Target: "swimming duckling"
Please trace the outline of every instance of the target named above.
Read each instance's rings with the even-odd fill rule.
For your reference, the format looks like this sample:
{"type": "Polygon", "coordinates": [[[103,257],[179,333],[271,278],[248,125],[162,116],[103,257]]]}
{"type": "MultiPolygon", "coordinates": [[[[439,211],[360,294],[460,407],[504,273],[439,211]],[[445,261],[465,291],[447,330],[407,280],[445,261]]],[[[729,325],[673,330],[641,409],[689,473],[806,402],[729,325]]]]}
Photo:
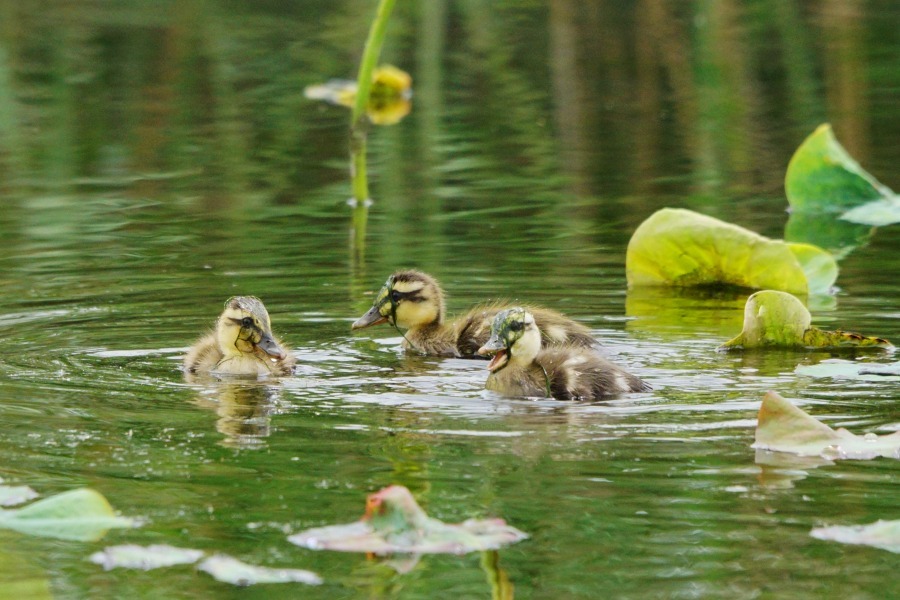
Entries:
{"type": "Polygon", "coordinates": [[[621,393],[649,391],[650,386],[637,377],[591,351],[571,346],[540,349],[540,332],[533,316],[525,308],[515,307],[498,313],[492,324],[491,337],[477,352],[482,355],[494,355],[488,366],[490,372],[486,384],[486,389],[512,396],[551,397],[562,400],[597,399],[621,393]]]}
{"type": "Polygon", "coordinates": [[[225,309],[218,319],[215,331],[203,337],[189,350],[184,360],[184,368],[187,373],[210,372],[217,374],[252,376],[267,375],[289,375],[296,360],[272,334],[269,316],[263,304],[258,298],[250,296],[237,296],[229,299],[225,304],[225,309]]]}
{"type": "MultiPolygon", "coordinates": [[[[445,308],[443,292],[435,278],[416,270],[401,270],[392,274],[378,293],[370,310],[351,325],[353,330],[387,322],[397,327],[407,329],[402,346],[430,355],[461,357],[477,357],[478,348],[490,337],[490,322],[496,314],[511,305],[501,302],[479,305],[450,323],[445,323],[445,308]]],[[[588,328],[553,310],[536,307],[529,307],[539,325],[544,345],[570,345],[588,348],[598,345],[588,328]]]]}

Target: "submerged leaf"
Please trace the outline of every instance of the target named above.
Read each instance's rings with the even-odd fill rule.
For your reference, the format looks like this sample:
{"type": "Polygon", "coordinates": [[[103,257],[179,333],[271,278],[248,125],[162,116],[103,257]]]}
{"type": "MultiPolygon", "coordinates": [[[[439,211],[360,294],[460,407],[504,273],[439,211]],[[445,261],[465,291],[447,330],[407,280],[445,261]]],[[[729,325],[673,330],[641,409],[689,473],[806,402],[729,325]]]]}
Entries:
{"type": "Polygon", "coordinates": [[[862,168],[837,141],[829,123],[818,127],[796,150],[788,166],[785,179],[785,191],[792,210],[800,212],[842,212],[874,200],[890,197],[893,193],[862,168]]]}
{"type": "Polygon", "coordinates": [[[100,565],[106,570],[117,568],[126,568],[148,570],[182,564],[191,564],[203,557],[204,551],[189,549],[184,549],[162,544],[158,545],[142,546],[129,544],[109,547],[90,556],[91,562],[100,565]]]}
{"type": "Polygon", "coordinates": [[[134,519],[116,516],[106,499],[96,491],[86,488],[81,488],[37,501],[21,509],[0,511],[0,528],[10,529],[31,535],[81,541],[94,541],[100,539],[110,528],[126,528],[138,525],[134,519]]]}
{"type": "Polygon", "coordinates": [[[626,258],[626,273],[629,287],[648,285],[690,286],[725,285],[759,289],[777,289],[801,294],[827,292],[836,279],[838,271],[834,258],[821,248],[808,244],[795,244],[767,238],[744,228],[684,209],[665,208],[654,213],[637,228],[629,242],[626,258]]]}
{"type": "Polygon", "coordinates": [[[377,554],[404,553],[418,554],[435,553],[462,554],[478,550],[491,550],[526,539],[526,534],[508,525],[501,519],[470,519],[455,525],[447,524],[427,516],[415,501],[408,489],[402,486],[391,486],[368,496],[366,513],[360,521],[348,524],[315,528],[288,537],[292,543],[315,550],[321,549],[351,552],[364,552],[377,554]]]}
{"type": "Polygon", "coordinates": [[[821,330],[811,325],[811,315],[804,305],[793,295],[783,292],[771,290],[764,290],[751,295],[745,304],[743,328],[739,335],[721,345],[719,349],[789,348],[806,349],[822,348],[835,349],[852,349],[869,348],[890,350],[894,347],[884,338],[870,337],[850,332],[821,330]]]}
{"type": "Polygon", "coordinates": [[[197,567],[201,570],[205,571],[219,581],[239,586],[246,586],[264,583],[285,583],[296,582],[311,585],[318,585],[322,583],[322,579],[316,574],[310,571],[297,569],[284,569],[270,568],[251,565],[225,555],[216,555],[206,559],[197,567]]]}
{"type": "Polygon", "coordinates": [[[795,372],[802,375],[817,377],[827,377],[873,381],[900,381],[900,361],[888,364],[868,363],[860,363],[835,359],[827,360],[815,365],[801,365],[796,368],[795,372]]]}
{"type": "Polygon", "coordinates": [[[784,241],[813,244],[826,250],[837,260],[841,260],[855,249],[868,243],[873,231],[872,227],[849,222],[844,220],[836,219],[833,213],[822,213],[792,212],[785,226],[784,241]]]}
{"type": "Polygon", "coordinates": [[[900,553],[900,520],[885,521],[880,520],[870,524],[850,526],[834,526],[815,528],[811,530],[810,535],[818,539],[829,541],[835,541],[847,544],[867,545],[887,550],[896,553],[900,553]]]}
{"type": "Polygon", "coordinates": [[[887,435],[879,436],[870,433],[863,436],[855,435],[843,428],[835,430],[820,422],[773,391],[769,391],[764,397],[758,415],[758,421],[753,448],[797,454],[803,456],[819,456],[829,459],[852,459],[865,460],[879,457],[900,458],[900,431],[887,435]]]}
{"type": "Polygon", "coordinates": [[[12,486],[0,485],[0,506],[13,506],[36,498],[39,495],[33,489],[27,486],[12,486]]]}

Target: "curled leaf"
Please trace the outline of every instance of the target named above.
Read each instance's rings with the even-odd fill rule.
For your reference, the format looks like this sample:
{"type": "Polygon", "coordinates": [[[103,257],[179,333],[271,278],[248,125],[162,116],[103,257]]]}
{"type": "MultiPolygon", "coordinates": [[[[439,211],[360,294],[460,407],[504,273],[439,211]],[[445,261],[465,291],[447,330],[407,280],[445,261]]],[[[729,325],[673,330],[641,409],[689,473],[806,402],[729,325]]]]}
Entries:
{"type": "Polygon", "coordinates": [[[883,549],[895,553],[900,553],[900,520],[885,521],[880,520],[870,524],[850,526],[834,526],[815,528],[811,530],[810,535],[815,538],[828,541],[835,541],[848,544],[866,545],[883,549]]]}
{"type": "Polygon", "coordinates": [[[725,285],[757,289],[775,289],[801,294],[827,292],[837,278],[838,270],[835,260],[829,253],[813,245],[789,243],[770,239],[741,227],[685,209],[664,208],[653,214],[638,227],[629,242],[626,257],[626,273],[629,287],[649,285],[663,285],[679,287],[725,285]]]}
{"type": "Polygon", "coordinates": [[[197,568],[209,574],[219,581],[239,586],[246,586],[263,583],[285,583],[296,582],[311,585],[318,585],[322,583],[322,579],[316,574],[310,571],[297,569],[284,569],[270,568],[251,565],[225,555],[215,555],[204,560],[197,568]]]}
{"type": "Polygon", "coordinates": [[[818,127],[796,150],[788,165],[785,180],[785,189],[788,201],[793,211],[802,212],[842,212],[869,202],[894,196],[890,189],[880,183],[857,163],[836,139],[830,124],[823,124],[818,127]]]}
{"type": "Polygon", "coordinates": [[[501,519],[470,519],[458,524],[447,524],[427,516],[417,503],[408,489],[402,486],[391,486],[368,496],[366,512],[362,519],[354,523],[315,528],[288,537],[292,543],[315,550],[323,549],[350,552],[364,552],[378,554],[403,553],[417,554],[438,553],[462,554],[478,550],[491,550],[526,539],[526,534],[508,525],[501,519]]]}
{"type": "Polygon", "coordinates": [[[100,565],[106,570],[117,568],[126,568],[147,570],[183,564],[191,564],[203,557],[204,551],[189,549],[184,549],[162,544],[158,545],[142,546],[129,544],[108,547],[90,556],[91,562],[100,565]]]}
{"type": "Polygon", "coordinates": [[[862,348],[893,349],[892,344],[883,338],[869,337],[851,332],[821,330],[811,325],[811,315],[804,305],[793,295],[783,292],[771,290],[764,290],[751,295],[745,304],[743,328],[739,335],[721,345],[720,349],[786,348],[809,349],[817,348],[840,349],[857,349],[862,348]]]}
{"type": "Polygon", "coordinates": [[[80,488],[37,501],[21,509],[0,511],[0,528],[10,529],[31,535],[81,541],[94,541],[100,539],[110,528],[126,528],[138,526],[137,520],[116,516],[108,501],[96,491],[86,488],[80,488]]]}
{"type": "Polygon", "coordinates": [[[842,428],[835,430],[820,422],[773,391],[769,391],[764,397],[758,415],[758,424],[756,430],[754,448],[766,450],[791,453],[803,456],[818,456],[828,459],[850,459],[865,460],[879,457],[900,458],[900,431],[887,435],[879,436],[870,433],[862,436],[855,435],[842,428]]]}

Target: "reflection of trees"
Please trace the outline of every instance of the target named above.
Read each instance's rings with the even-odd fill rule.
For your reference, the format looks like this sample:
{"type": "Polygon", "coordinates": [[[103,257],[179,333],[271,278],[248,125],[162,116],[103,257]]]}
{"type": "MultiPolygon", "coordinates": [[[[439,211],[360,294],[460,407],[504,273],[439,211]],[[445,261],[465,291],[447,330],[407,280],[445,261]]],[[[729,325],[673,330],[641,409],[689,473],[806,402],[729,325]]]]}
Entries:
{"type": "MultiPolygon", "coordinates": [[[[504,3],[469,0],[460,3],[430,2],[397,14],[388,59],[412,71],[417,85],[414,119],[372,140],[376,196],[395,227],[405,226],[408,212],[440,212],[482,206],[499,191],[553,203],[569,181],[575,195],[642,193],[659,189],[663,177],[686,176],[698,189],[777,190],[788,155],[814,123],[827,116],[853,155],[865,161],[870,153],[867,89],[873,73],[865,59],[885,36],[863,36],[867,15],[859,2],[829,1],[813,7],[771,0],[755,8],[731,0],[685,4],[673,0],[589,3],[554,0],[546,8],[525,1],[504,3]],[[411,158],[423,168],[406,168],[411,158]]],[[[340,4],[224,9],[222,3],[175,2],[167,12],[133,1],[100,11],[92,7],[2,2],[0,14],[0,173],[17,182],[70,187],[90,177],[148,194],[171,189],[208,190],[199,201],[207,207],[307,200],[312,189],[334,196],[345,180],[345,113],[311,104],[301,96],[303,84],[352,73],[370,13],[340,4]]]]}

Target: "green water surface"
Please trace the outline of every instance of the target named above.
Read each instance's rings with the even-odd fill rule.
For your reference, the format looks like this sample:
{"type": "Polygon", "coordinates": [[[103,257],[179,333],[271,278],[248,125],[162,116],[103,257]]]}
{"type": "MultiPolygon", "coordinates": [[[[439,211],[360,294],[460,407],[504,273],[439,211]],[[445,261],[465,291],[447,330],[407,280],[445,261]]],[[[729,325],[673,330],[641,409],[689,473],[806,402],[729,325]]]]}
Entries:
{"type": "MultiPolygon", "coordinates": [[[[896,3],[847,3],[848,15],[823,2],[443,2],[398,3],[385,51],[387,60],[411,72],[415,89],[413,113],[399,125],[370,133],[373,204],[363,259],[348,251],[347,111],[303,99],[304,85],[353,75],[374,2],[318,2],[0,3],[0,477],[9,485],[29,485],[44,496],[85,485],[100,491],[121,514],[146,520],[140,529],[112,531],[96,543],[57,541],[0,530],[0,598],[714,598],[883,598],[900,596],[896,553],[812,539],[813,526],[897,519],[897,460],[826,463],[756,455],[751,446],[760,398],[774,388],[832,426],[884,433],[899,427],[900,393],[895,382],[812,379],[793,370],[833,357],[827,353],[722,354],[714,348],[739,332],[745,292],[685,294],[625,290],[625,247],[633,229],[658,207],[685,206],[781,238],[788,217],[781,181],[791,152],[818,123],[828,120],[850,152],[887,185],[900,189],[896,3]],[[385,327],[349,332],[391,270],[420,267],[444,283],[451,314],[493,297],[550,305],[591,326],[607,355],[651,383],[655,391],[593,404],[505,398],[484,391],[485,362],[405,355],[397,332],[385,327]],[[408,486],[428,513],[447,522],[498,515],[531,537],[494,555],[426,556],[406,573],[363,555],[317,552],[292,546],[288,534],[362,516],[366,494],[393,483],[408,486]],[[212,326],[226,297],[255,294],[267,304],[275,331],[298,356],[297,376],[277,381],[184,381],[179,363],[187,347],[212,326]],[[253,564],[314,570],[326,580],[321,587],[287,584],[235,588],[186,566],[147,572],[99,567],[87,560],[92,552],[123,543],[171,545],[227,554],[253,564]]],[[[843,257],[837,291],[809,302],[815,324],[900,340],[900,241],[895,227],[862,232],[862,245],[843,257]]],[[[889,363],[897,358],[875,353],[855,359],[889,363]]]]}

